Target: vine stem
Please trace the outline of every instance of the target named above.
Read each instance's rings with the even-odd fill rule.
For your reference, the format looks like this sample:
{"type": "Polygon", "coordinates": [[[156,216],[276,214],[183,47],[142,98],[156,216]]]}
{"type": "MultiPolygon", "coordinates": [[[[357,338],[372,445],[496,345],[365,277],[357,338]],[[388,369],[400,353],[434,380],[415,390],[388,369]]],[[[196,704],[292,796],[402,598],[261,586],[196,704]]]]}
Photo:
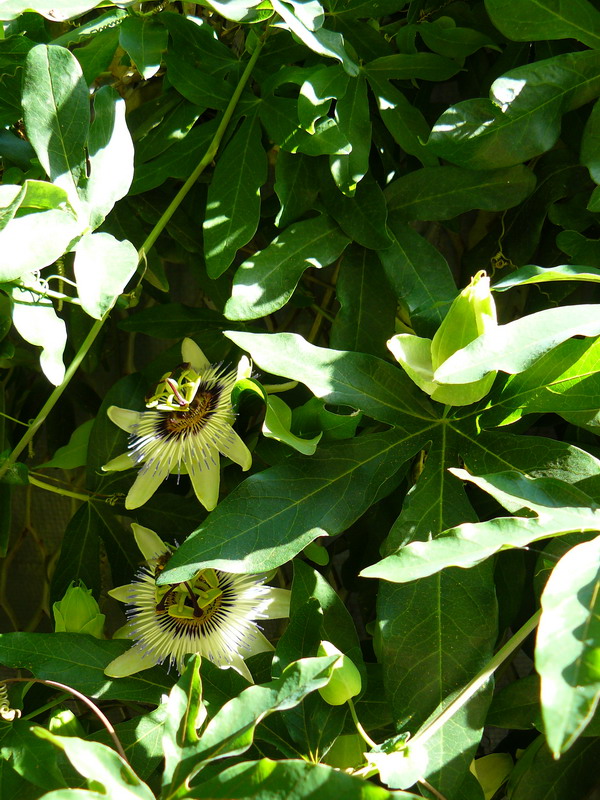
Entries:
{"type": "Polygon", "coordinates": [[[5,684],[15,682],[39,683],[57,688],[62,691],[75,697],[85,704],[99,719],[110,735],[115,745],[116,750],[126,763],[128,763],[127,757],[117,734],[112,724],[96,704],[88,697],[72,687],[55,681],[45,679],[33,678],[24,678],[17,677],[13,678],[6,678],[1,682],[5,684]]]}
{"type": "Polygon", "coordinates": [[[449,705],[410,741],[409,747],[417,742],[423,744],[441,729],[445,723],[467,703],[487,682],[493,674],[500,666],[522,643],[537,627],[541,613],[541,609],[540,608],[497,652],[481,671],[469,682],[449,705]]]}
{"type": "MultiPolygon", "coordinates": [[[[258,41],[224,112],[216,132],[204,155],[162,215],[138,251],[138,264],[145,262],[147,254],[185,197],[206,167],[211,164],[215,157],[238,102],[264,45],[269,29],[267,29],[258,41]]],[[[107,319],[118,297],[115,297],[110,307],[100,319],[95,321],[82,344],[67,369],[62,382],[54,389],[46,402],[23,436],[6,459],[0,466],[0,479],[7,472],[30,442],[66,389],[81,363],[89,351],[107,319]]]]}

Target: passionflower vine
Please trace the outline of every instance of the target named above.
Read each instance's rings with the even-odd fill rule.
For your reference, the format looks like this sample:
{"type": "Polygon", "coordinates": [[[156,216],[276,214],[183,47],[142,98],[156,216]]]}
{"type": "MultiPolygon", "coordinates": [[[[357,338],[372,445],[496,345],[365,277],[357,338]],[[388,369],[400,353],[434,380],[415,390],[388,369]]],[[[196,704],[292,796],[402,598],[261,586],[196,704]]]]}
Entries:
{"type": "Polygon", "coordinates": [[[209,569],[201,570],[190,580],[174,584],[157,585],[156,578],[164,569],[173,551],[154,531],[134,523],[132,527],[136,541],[146,561],[131,584],[115,588],[108,593],[128,606],[126,625],[118,632],[118,636],[133,639],[133,646],[108,664],[104,673],[110,677],[124,677],[164,662],[182,671],[186,654],[197,653],[223,668],[233,667],[251,682],[252,678],[244,660],[252,655],[274,649],[258,627],[257,620],[283,618],[289,615],[290,591],[265,585],[265,575],[240,575],[209,569]]]}
{"type": "Polygon", "coordinates": [[[169,474],[189,474],[197,498],[209,511],[215,508],[218,500],[220,478],[219,452],[241,466],[244,471],[250,469],[252,458],[250,452],[232,427],[234,416],[231,400],[231,392],[239,376],[239,370],[226,371],[219,365],[211,365],[195,342],[187,338],[182,343],[183,364],[175,371],[164,376],[146,402],[146,411],[139,412],[112,406],[108,409],[108,416],[118,426],[130,434],[128,453],[120,455],[102,467],[105,472],[128,469],[137,464],[143,464],[126,498],[125,507],[131,509],[139,507],[147,501],[169,474]]]}

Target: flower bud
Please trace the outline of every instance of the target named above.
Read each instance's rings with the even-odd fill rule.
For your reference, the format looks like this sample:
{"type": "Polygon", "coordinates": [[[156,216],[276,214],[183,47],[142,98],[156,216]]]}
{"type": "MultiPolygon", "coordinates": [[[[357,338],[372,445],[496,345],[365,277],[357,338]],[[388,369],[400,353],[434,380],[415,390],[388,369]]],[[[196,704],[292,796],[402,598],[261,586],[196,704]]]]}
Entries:
{"type": "Polygon", "coordinates": [[[447,314],[433,338],[431,345],[431,357],[434,373],[439,366],[458,350],[464,347],[484,333],[497,326],[495,303],[490,288],[490,280],[484,271],[480,271],[472,279],[470,283],[454,300],[447,314]]]}
{"type": "Polygon", "coordinates": [[[490,289],[489,278],[483,270],[474,276],[469,284],[455,299],[432,340],[405,333],[398,334],[388,341],[387,346],[412,380],[435,401],[448,405],[467,405],[479,401],[489,392],[496,376],[495,371],[474,382],[462,384],[442,383],[436,377],[437,370],[456,352],[462,349],[483,334],[497,327],[495,303],[490,289]]]}
{"type": "Polygon", "coordinates": [[[330,705],[342,705],[361,691],[361,678],[358,670],[350,658],[344,654],[330,642],[322,641],[318,650],[318,656],[339,656],[338,660],[334,663],[332,673],[328,684],[318,690],[322,698],[330,705]]]}
{"type": "Polygon", "coordinates": [[[61,600],[53,604],[53,610],[56,632],[89,633],[96,638],[103,638],[103,632],[105,617],[100,611],[97,603],[92,595],[92,591],[87,589],[81,581],[78,587],[72,582],[61,600]]]}
{"type": "Polygon", "coordinates": [[[62,736],[71,736],[81,738],[85,736],[85,732],[77,717],[69,709],[59,709],[52,712],[48,724],[48,729],[51,733],[62,736]]]}

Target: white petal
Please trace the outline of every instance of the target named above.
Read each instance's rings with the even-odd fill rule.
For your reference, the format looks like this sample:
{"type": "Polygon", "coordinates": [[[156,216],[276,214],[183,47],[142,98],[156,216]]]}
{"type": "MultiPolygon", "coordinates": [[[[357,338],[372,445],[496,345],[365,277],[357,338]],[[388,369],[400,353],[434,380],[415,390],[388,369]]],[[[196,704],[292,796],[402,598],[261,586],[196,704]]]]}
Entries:
{"type": "Polygon", "coordinates": [[[159,463],[157,464],[147,463],[139,472],[135,481],[128,493],[125,503],[126,509],[133,509],[142,506],[152,496],[159,486],[167,477],[169,473],[169,468],[168,463],[159,463]]]}
{"type": "Polygon", "coordinates": [[[206,458],[202,463],[202,469],[198,463],[192,465],[186,463],[195,493],[198,499],[205,508],[209,511],[213,510],[216,506],[218,501],[220,480],[219,459],[217,451],[210,448],[209,451],[211,457],[206,458]]]}
{"type": "Polygon", "coordinates": [[[185,338],[182,343],[182,357],[184,362],[189,363],[196,372],[200,372],[210,367],[210,363],[198,345],[194,341],[189,338],[185,338]]]}
{"type": "Polygon", "coordinates": [[[220,667],[223,668],[227,668],[231,667],[237,671],[250,683],[254,683],[253,678],[244,660],[236,654],[231,656],[231,663],[220,667]]]}
{"type": "Polygon", "coordinates": [[[155,532],[147,528],[136,523],[132,523],[132,528],[136,542],[145,560],[149,561],[167,553],[170,550],[155,532]]]}
{"type": "Polygon", "coordinates": [[[270,619],[285,618],[289,616],[290,602],[291,593],[290,590],[272,587],[269,587],[268,595],[264,599],[260,607],[260,612],[270,619]]]}
{"type": "Polygon", "coordinates": [[[220,440],[218,444],[220,451],[227,457],[241,466],[244,471],[248,470],[252,463],[252,455],[237,433],[232,429],[228,435],[220,440]]]}
{"type": "Polygon", "coordinates": [[[111,471],[122,471],[135,467],[135,462],[127,452],[114,458],[106,464],[101,467],[102,471],[110,472],[111,471]]]}
{"type": "Polygon", "coordinates": [[[125,677],[154,666],[157,662],[153,657],[143,654],[137,647],[133,646],[127,651],[119,656],[108,664],[104,671],[106,676],[116,678],[125,677]]]}
{"type": "Polygon", "coordinates": [[[135,590],[136,586],[135,584],[128,584],[126,585],[118,586],[108,591],[109,596],[121,602],[127,603],[131,599],[133,591],[135,590]]]}
{"type": "Polygon", "coordinates": [[[107,415],[115,424],[126,432],[131,433],[136,425],[137,425],[143,412],[141,412],[120,408],[116,406],[110,406],[107,411],[107,415]]]}
{"type": "Polygon", "coordinates": [[[255,629],[252,634],[252,637],[248,636],[244,641],[244,647],[242,653],[244,658],[249,658],[254,655],[265,652],[269,652],[274,650],[273,646],[259,630],[255,629]]]}

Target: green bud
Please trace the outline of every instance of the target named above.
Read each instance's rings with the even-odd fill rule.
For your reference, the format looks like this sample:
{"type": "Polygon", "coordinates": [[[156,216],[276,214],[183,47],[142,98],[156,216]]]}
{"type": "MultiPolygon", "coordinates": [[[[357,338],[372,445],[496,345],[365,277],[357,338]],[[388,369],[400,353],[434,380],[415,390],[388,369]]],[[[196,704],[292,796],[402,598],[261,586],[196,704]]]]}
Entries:
{"type": "Polygon", "coordinates": [[[490,280],[484,271],[480,271],[472,279],[470,283],[454,300],[447,314],[433,338],[431,345],[431,357],[434,373],[439,366],[458,350],[464,347],[484,333],[497,326],[495,303],[490,288],[490,280]]]}
{"type": "Polygon", "coordinates": [[[89,633],[96,638],[103,638],[103,632],[105,617],[100,611],[97,603],[90,589],[89,591],[81,581],[78,587],[72,582],[61,600],[53,604],[53,611],[56,632],[89,633]]]}
{"type": "Polygon", "coordinates": [[[85,736],[85,732],[78,719],[69,709],[59,709],[52,712],[48,722],[48,730],[52,733],[57,735],[78,737],[81,738],[85,736]]]}
{"type": "Polygon", "coordinates": [[[334,663],[332,673],[328,684],[318,690],[322,698],[330,705],[342,705],[361,691],[361,678],[358,670],[350,658],[344,654],[330,642],[322,641],[318,650],[318,656],[339,656],[338,660],[334,663]]]}
{"type": "Polygon", "coordinates": [[[405,333],[398,334],[388,341],[387,346],[412,380],[435,401],[448,405],[460,406],[477,402],[489,392],[496,376],[495,371],[474,382],[463,384],[441,383],[436,378],[436,372],[454,353],[463,348],[483,334],[497,327],[495,303],[490,288],[490,281],[484,271],[480,271],[454,300],[446,316],[432,340],[405,333]]]}

